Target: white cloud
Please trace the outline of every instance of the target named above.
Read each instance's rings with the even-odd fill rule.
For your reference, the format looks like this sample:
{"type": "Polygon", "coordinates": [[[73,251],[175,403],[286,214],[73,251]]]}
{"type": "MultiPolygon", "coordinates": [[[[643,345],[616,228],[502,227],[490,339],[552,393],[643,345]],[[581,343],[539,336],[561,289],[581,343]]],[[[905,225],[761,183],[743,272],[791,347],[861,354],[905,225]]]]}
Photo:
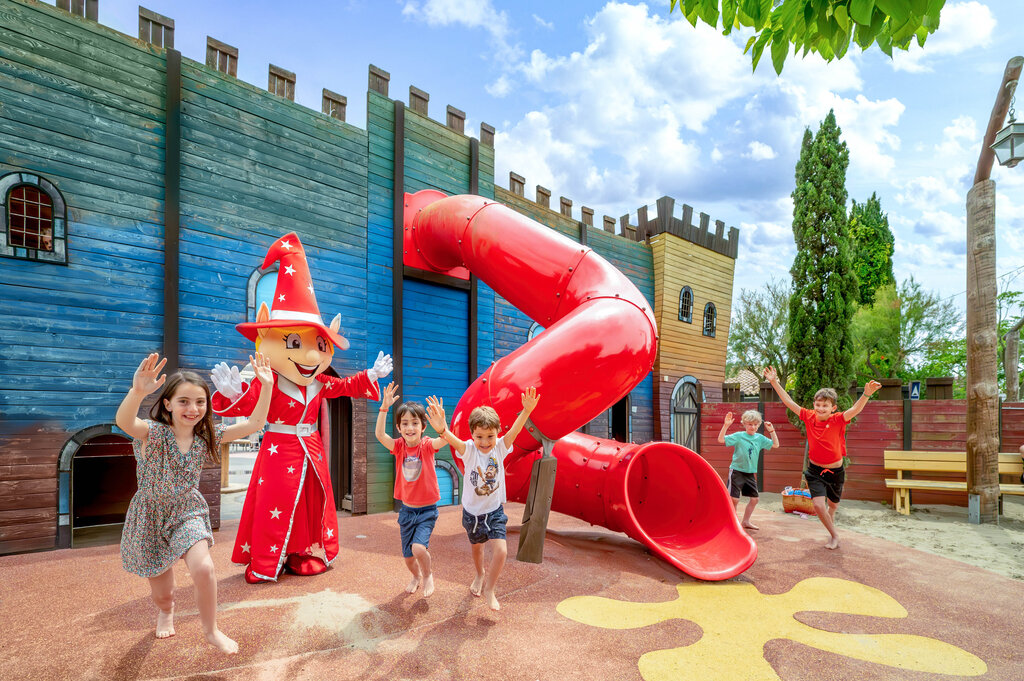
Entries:
{"type": "Polygon", "coordinates": [[[723,153],[719,149],[716,145],[710,153],[710,158],[713,163],[717,163],[721,161],[724,157],[723,153]]]}
{"type": "Polygon", "coordinates": [[[553,22],[546,21],[536,14],[533,14],[532,17],[537,24],[542,27],[549,30],[553,30],[554,26],[553,22]]]}
{"type": "Polygon", "coordinates": [[[940,27],[936,32],[928,37],[923,48],[917,45],[916,40],[912,40],[908,51],[894,49],[892,63],[895,71],[920,72],[933,71],[930,62],[937,58],[960,54],[972,49],[986,47],[990,44],[993,32],[996,27],[996,20],[990,8],[973,0],[968,2],[949,4],[942,9],[940,27]]]}
{"type": "Polygon", "coordinates": [[[906,204],[921,210],[925,210],[963,201],[963,194],[951,185],[947,179],[931,176],[923,176],[914,178],[905,184],[902,191],[896,197],[901,204],[906,204]]]}
{"type": "Polygon", "coordinates": [[[407,17],[424,22],[428,25],[444,27],[458,25],[473,29],[483,29],[491,35],[495,49],[495,59],[499,62],[518,60],[521,56],[519,48],[510,42],[510,22],[506,12],[496,10],[490,0],[425,0],[421,2],[414,0],[407,0],[402,9],[402,14],[407,17]]]}
{"type": "Polygon", "coordinates": [[[492,83],[486,86],[485,85],[485,90],[491,95],[499,98],[504,97],[510,93],[512,86],[508,77],[503,74],[492,83]]]}
{"type": "Polygon", "coordinates": [[[744,157],[757,161],[774,159],[777,155],[772,147],[759,141],[753,141],[748,144],[749,153],[744,154],[744,157]]]}

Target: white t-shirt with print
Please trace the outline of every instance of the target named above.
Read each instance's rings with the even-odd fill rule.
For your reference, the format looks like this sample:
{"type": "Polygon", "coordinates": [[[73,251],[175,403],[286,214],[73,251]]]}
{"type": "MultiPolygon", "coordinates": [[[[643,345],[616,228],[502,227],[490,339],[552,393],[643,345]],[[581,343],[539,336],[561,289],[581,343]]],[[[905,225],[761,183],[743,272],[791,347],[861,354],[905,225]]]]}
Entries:
{"type": "Polygon", "coordinates": [[[483,453],[476,446],[473,440],[465,441],[465,453],[460,456],[464,463],[465,468],[462,501],[463,508],[472,515],[482,515],[494,511],[506,500],[504,460],[510,450],[505,446],[504,439],[499,437],[489,452],[483,453]]]}

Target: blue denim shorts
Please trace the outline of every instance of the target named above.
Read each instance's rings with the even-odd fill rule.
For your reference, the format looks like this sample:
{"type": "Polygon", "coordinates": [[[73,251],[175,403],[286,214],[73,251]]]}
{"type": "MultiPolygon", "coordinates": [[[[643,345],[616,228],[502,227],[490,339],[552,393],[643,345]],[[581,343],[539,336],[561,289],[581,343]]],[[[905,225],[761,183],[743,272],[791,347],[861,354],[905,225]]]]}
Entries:
{"type": "Polygon", "coordinates": [[[400,528],[403,557],[409,558],[413,556],[412,549],[413,544],[420,544],[425,547],[429,547],[429,540],[439,514],[436,504],[423,507],[411,507],[403,504],[399,512],[398,523],[400,528]]]}
{"type": "Polygon", "coordinates": [[[492,539],[506,539],[506,524],[508,519],[500,504],[494,511],[477,516],[470,514],[463,508],[462,524],[466,531],[471,544],[480,544],[492,539]]]}

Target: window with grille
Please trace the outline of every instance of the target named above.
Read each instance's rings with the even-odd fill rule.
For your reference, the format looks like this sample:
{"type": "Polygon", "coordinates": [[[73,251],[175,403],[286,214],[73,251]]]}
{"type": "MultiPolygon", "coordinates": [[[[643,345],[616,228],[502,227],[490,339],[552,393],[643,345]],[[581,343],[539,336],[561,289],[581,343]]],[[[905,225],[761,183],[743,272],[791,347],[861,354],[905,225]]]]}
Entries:
{"type": "Polygon", "coordinates": [[[0,195],[3,199],[0,216],[0,256],[66,264],[66,208],[63,198],[52,183],[36,175],[27,173],[11,173],[0,177],[0,195]]]}
{"type": "Polygon", "coordinates": [[[342,121],[346,121],[346,112],[347,98],[341,95],[324,88],[322,92],[323,97],[322,102],[322,112],[327,115],[342,121]]]}
{"type": "Polygon", "coordinates": [[[679,320],[690,324],[692,320],[693,296],[692,290],[687,286],[682,289],[680,293],[679,304],[679,320]]]}
{"type": "Polygon", "coordinates": [[[715,305],[710,302],[706,304],[704,311],[703,334],[704,336],[715,337],[716,331],[716,319],[717,315],[715,305]]]}
{"type": "Polygon", "coordinates": [[[207,43],[207,48],[206,65],[233,77],[237,77],[238,48],[234,47],[208,36],[207,43]]]}

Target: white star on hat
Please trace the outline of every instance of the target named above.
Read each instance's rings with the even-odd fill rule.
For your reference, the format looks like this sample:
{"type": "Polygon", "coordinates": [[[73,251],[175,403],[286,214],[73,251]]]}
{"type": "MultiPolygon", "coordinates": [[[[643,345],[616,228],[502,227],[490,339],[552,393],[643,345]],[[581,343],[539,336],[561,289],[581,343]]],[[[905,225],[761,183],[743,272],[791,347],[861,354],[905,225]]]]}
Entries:
{"type": "Polygon", "coordinates": [[[286,249],[288,249],[292,248],[292,246],[289,241],[285,240],[281,242],[281,246],[286,249]]]}
{"type": "Polygon", "coordinates": [[[285,296],[286,295],[283,294],[279,295],[278,300],[279,302],[283,302],[285,300],[285,296]]]}
{"type": "Polygon", "coordinates": [[[290,265],[286,265],[285,270],[285,274],[292,275],[293,275],[295,271],[294,267],[290,265]]]}

